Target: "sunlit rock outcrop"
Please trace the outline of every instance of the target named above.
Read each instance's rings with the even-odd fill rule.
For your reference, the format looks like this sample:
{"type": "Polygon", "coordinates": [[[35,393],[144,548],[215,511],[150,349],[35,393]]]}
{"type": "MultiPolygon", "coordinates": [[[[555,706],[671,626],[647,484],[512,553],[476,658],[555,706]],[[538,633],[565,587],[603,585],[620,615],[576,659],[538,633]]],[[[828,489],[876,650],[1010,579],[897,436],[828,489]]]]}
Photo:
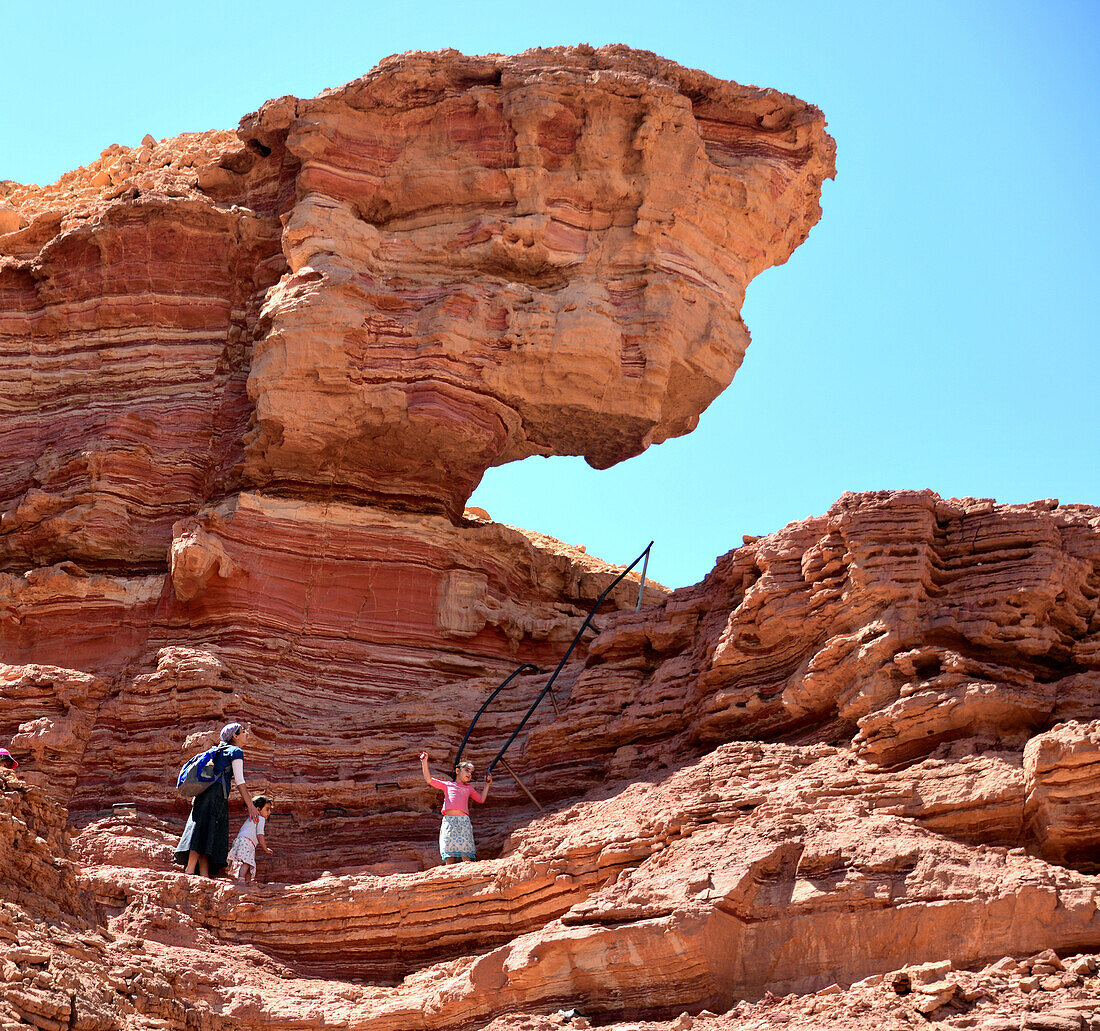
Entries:
{"type": "Polygon", "coordinates": [[[699,585],[671,591],[631,575],[616,587],[501,766],[488,803],[474,811],[480,862],[441,869],[435,849],[438,797],[420,779],[421,749],[442,772],[487,694],[522,662],[532,665],[485,714],[464,753],[484,767],[519,722],[619,568],[551,538],[498,524],[463,504],[488,466],[534,454],[581,454],[600,468],[689,429],[734,375],[749,340],[738,311],[751,278],[789,256],[815,223],[834,151],[818,109],[782,93],[732,84],[620,46],[473,58],[450,52],[392,57],[361,79],[307,101],[282,97],[223,131],[118,147],[46,188],[0,183],[0,445],[0,735],[21,764],[0,774],[0,1025],[79,1030],[275,1028],[544,1030],[589,1021],[624,1029],[881,1028],[1082,1029],[1100,1026],[1096,768],[1100,762],[1100,510],[1047,500],[1018,506],[911,491],[846,494],[827,512],[731,550],[699,585]],[[187,808],[173,789],[178,766],[234,719],[248,721],[247,782],[276,799],[256,886],[183,877],[170,860],[187,808]]]}

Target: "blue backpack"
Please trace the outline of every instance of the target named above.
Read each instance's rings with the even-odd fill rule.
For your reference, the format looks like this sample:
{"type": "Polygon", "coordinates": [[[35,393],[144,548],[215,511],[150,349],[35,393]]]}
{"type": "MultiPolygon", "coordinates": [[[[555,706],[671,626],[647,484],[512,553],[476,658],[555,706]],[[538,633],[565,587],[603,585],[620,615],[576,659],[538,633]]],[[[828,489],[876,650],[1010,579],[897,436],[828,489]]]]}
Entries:
{"type": "Polygon", "coordinates": [[[193,799],[203,793],[221,778],[229,764],[225,754],[230,746],[223,743],[195,755],[183,765],[177,778],[176,789],[180,796],[186,799],[193,799]]]}

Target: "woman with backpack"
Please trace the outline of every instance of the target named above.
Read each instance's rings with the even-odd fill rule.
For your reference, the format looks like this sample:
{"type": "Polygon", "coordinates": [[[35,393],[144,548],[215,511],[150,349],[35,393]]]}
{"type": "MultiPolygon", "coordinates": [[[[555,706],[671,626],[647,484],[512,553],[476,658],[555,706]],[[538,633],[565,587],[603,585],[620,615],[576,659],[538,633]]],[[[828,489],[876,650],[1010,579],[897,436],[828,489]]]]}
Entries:
{"type": "Polygon", "coordinates": [[[175,852],[175,863],[185,866],[185,872],[190,875],[197,870],[202,876],[215,877],[226,867],[229,844],[229,809],[228,802],[231,778],[247,808],[250,820],[258,821],[259,815],[245,784],[243,766],[243,751],[240,746],[248,732],[240,723],[231,723],[222,728],[220,736],[222,743],[216,748],[213,759],[214,779],[210,786],[195,797],[189,817],[175,852]]]}

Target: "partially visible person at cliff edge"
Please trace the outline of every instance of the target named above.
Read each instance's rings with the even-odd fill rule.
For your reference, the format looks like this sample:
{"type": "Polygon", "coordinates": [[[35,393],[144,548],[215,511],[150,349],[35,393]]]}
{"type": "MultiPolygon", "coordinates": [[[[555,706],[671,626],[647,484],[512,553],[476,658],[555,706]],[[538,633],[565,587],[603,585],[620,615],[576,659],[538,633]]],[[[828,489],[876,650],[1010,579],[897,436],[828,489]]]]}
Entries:
{"type": "Polygon", "coordinates": [[[229,844],[229,800],[231,778],[247,809],[250,820],[258,822],[259,814],[246,787],[244,776],[242,744],[249,731],[239,723],[231,723],[222,728],[221,743],[216,750],[213,762],[215,779],[212,785],[194,799],[189,817],[175,852],[175,863],[185,866],[185,872],[190,875],[197,870],[202,876],[215,877],[226,867],[229,844]]]}
{"type": "Polygon", "coordinates": [[[8,749],[4,748],[0,748],[0,768],[4,768],[9,770],[13,770],[18,767],[18,763],[8,749]]]}
{"type": "Polygon", "coordinates": [[[443,815],[439,838],[439,848],[442,859],[448,865],[463,861],[472,861],[476,859],[476,850],[471,822],[468,812],[468,799],[472,798],[480,804],[486,800],[492,781],[492,774],[486,773],[485,788],[480,794],[472,785],[474,766],[471,762],[460,763],[455,769],[455,781],[442,781],[432,777],[428,765],[429,759],[426,752],[421,752],[420,757],[423,775],[427,784],[444,792],[442,811],[443,815]]]}

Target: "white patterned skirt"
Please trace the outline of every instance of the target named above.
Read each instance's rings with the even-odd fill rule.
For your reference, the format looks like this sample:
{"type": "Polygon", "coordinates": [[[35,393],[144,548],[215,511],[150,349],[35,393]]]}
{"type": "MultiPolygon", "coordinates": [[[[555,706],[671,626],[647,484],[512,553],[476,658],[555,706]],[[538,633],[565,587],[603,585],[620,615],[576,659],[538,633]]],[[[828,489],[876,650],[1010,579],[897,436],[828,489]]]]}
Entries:
{"type": "Polygon", "coordinates": [[[246,864],[256,871],[256,842],[249,837],[240,834],[234,841],[228,853],[227,860],[234,872],[240,864],[246,864]]]}
{"type": "Polygon", "coordinates": [[[443,816],[439,838],[439,848],[442,859],[467,857],[476,860],[476,850],[470,817],[466,814],[449,814],[443,816]]]}

